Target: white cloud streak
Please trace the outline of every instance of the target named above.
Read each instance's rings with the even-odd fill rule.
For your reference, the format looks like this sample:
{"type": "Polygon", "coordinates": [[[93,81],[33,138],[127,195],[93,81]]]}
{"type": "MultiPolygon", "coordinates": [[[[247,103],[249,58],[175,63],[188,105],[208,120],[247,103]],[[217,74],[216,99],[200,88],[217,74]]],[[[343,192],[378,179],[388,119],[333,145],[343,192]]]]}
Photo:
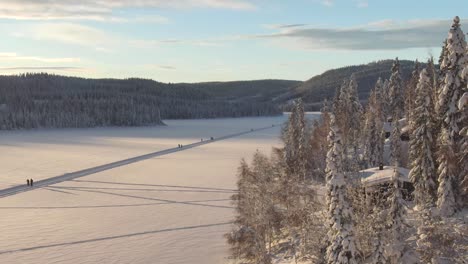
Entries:
{"type": "MultiPolygon", "coordinates": [[[[115,16],[115,9],[129,8],[213,8],[237,10],[250,10],[255,9],[254,5],[246,0],[82,0],[78,1],[74,0],[1,0],[0,7],[0,18],[6,19],[23,20],[88,20],[114,22],[126,22],[129,20],[120,16],[115,16]]],[[[167,23],[167,18],[155,16],[151,19],[147,18],[143,20],[151,20],[152,23],[167,23]]],[[[134,18],[137,22],[140,18],[134,18]]]]}
{"type": "Polygon", "coordinates": [[[306,26],[294,27],[279,27],[275,33],[246,36],[246,38],[270,40],[293,46],[311,50],[392,50],[414,48],[422,48],[439,47],[446,36],[452,22],[448,20],[416,20],[401,22],[390,20],[381,20],[383,21],[372,22],[367,25],[350,28],[322,28],[306,26]]]}
{"type": "Polygon", "coordinates": [[[45,57],[27,56],[21,56],[15,53],[4,52],[0,52],[0,59],[3,60],[25,61],[34,61],[48,63],[69,63],[78,62],[81,60],[78,58],[49,58],[45,57]]]}

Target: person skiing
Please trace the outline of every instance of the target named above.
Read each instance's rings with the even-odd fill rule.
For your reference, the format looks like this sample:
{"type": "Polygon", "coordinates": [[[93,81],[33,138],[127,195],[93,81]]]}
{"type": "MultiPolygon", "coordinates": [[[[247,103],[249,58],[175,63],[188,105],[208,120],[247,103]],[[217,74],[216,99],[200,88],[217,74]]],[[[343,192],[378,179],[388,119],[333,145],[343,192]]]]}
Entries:
{"type": "Polygon", "coordinates": [[[30,186],[30,181],[31,180],[27,179],[27,186],[30,186]]]}
{"type": "Polygon", "coordinates": [[[30,179],[30,186],[32,187],[34,182],[33,179],[30,179]]]}

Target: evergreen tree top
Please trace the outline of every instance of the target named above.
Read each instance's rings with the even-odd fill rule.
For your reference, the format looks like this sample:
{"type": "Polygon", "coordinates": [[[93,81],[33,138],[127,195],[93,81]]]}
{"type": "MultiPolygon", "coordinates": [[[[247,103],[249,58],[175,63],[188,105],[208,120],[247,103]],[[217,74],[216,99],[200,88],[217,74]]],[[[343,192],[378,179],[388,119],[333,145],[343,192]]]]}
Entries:
{"type": "Polygon", "coordinates": [[[392,73],[398,72],[400,67],[400,65],[398,57],[397,56],[392,66],[392,73]]]}
{"type": "Polygon", "coordinates": [[[453,20],[452,28],[453,27],[458,27],[460,26],[459,22],[460,24],[460,18],[457,16],[455,16],[453,20]]]}

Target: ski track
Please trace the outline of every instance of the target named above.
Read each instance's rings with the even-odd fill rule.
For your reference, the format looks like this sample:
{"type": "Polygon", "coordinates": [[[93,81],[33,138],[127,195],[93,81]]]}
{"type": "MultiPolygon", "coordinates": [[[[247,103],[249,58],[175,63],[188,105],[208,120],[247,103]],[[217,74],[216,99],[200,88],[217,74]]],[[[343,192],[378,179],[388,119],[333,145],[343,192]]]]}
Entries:
{"type": "Polygon", "coordinates": [[[48,186],[66,181],[69,181],[86,176],[104,171],[119,167],[145,160],[170,154],[194,148],[216,142],[264,130],[273,128],[281,124],[276,124],[270,126],[254,129],[224,136],[212,139],[185,145],[181,148],[177,147],[154,152],[130,158],[106,164],[82,170],[65,174],[58,176],[52,177],[34,182],[34,186],[20,185],[0,190],[0,198],[6,197],[20,193],[29,191],[40,188],[48,187],[48,186]]]}

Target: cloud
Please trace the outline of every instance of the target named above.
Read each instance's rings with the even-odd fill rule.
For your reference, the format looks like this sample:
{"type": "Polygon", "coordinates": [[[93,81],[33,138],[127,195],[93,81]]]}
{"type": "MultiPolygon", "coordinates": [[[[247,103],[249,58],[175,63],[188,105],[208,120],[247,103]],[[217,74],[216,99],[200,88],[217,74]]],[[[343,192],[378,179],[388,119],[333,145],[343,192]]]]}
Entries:
{"type": "Polygon", "coordinates": [[[129,41],[130,45],[139,48],[149,48],[166,46],[183,45],[199,46],[212,47],[218,47],[223,46],[227,39],[215,38],[217,39],[202,39],[198,40],[194,39],[176,39],[154,40],[145,40],[141,39],[133,40],[129,41]]]}
{"type": "Polygon", "coordinates": [[[324,6],[330,7],[334,5],[334,4],[333,0],[323,0],[322,3],[324,6]]]}
{"type": "Polygon", "coordinates": [[[1,53],[0,51],[0,59],[3,60],[14,60],[19,61],[17,60],[31,61],[35,61],[47,63],[67,63],[78,62],[81,60],[78,58],[49,58],[45,57],[27,56],[20,56],[15,53],[1,53]]]}
{"type": "Polygon", "coordinates": [[[270,29],[277,29],[294,28],[307,26],[307,24],[264,24],[263,27],[270,29]]]}
{"type": "Polygon", "coordinates": [[[452,22],[448,20],[415,20],[402,22],[390,20],[383,20],[351,28],[329,28],[307,27],[278,28],[276,33],[269,34],[246,36],[248,38],[262,39],[276,41],[284,44],[312,50],[392,50],[414,48],[422,48],[439,47],[446,36],[452,22]]]}
{"type": "Polygon", "coordinates": [[[24,32],[17,33],[16,36],[19,37],[31,38],[37,40],[47,40],[51,41],[90,47],[98,51],[104,51],[109,52],[113,51],[109,47],[122,40],[118,37],[95,28],[83,25],[71,23],[39,23],[26,28],[24,32]]]}
{"type": "Polygon", "coordinates": [[[356,3],[357,7],[360,8],[367,8],[369,4],[367,0],[357,0],[356,3]]]}
{"type": "MultiPolygon", "coordinates": [[[[123,22],[128,20],[114,14],[116,9],[131,8],[214,8],[238,10],[250,10],[255,9],[254,5],[246,0],[82,0],[78,1],[74,0],[2,0],[0,7],[0,18],[6,19],[25,20],[91,20],[100,21],[123,22]]],[[[159,17],[155,17],[152,22],[166,22],[164,18],[159,17]]]]}
{"type": "Polygon", "coordinates": [[[176,67],[167,65],[155,65],[156,67],[164,70],[176,70],[176,67]]]}
{"type": "Polygon", "coordinates": [[[68,66],[60,67],[52,67],[44,66],[46,67],[40,66],[36,67],[32,66],[26,67],[4,67],[0,68],[0,70],[11,71],[23,71],[28,70],[28,71],[32,70],[32,71],[51,70],[69,71],[84,70],[84,68],[78,67],[66,67],[68,66]]]}

